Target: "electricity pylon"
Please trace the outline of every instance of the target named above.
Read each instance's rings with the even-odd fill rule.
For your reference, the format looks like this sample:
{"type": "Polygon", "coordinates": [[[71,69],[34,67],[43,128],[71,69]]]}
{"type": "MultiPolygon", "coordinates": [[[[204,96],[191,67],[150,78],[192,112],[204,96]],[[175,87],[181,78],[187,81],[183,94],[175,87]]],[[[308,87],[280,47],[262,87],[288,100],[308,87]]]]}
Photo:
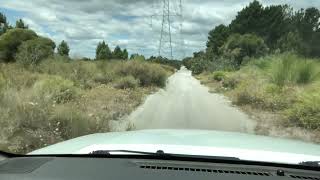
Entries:
{"type": "Polygon", "coordinates": [[[182,34],[182,24],[183,20],[182,11],[182,0],[157,0],[158,6],[154,6],[154,12],[157,12],[157,10],[161,9],[160,13],[153,14],[151,17],[153,22],[153,19],[158,19],[161,23],[160,29],[160,33],[158,49],[158,55],[161,56],[168,57],[171,59],[178,56],[184,56],[183,45],[184,47],[184,42],[182,34]]]}

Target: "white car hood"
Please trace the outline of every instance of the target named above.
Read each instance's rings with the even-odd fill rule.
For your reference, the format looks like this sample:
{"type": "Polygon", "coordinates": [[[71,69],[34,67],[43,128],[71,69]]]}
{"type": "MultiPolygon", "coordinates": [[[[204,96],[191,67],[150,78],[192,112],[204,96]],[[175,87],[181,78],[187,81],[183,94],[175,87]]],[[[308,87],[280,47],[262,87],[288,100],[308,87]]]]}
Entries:
{"type": "Polygon", "coordinates": [[[306,161],[320,161],[320,145],[293,140],[238,133],[214,131],[194,130],[141,130],[143,131],[120,132],[96,134],[81,137],[77,138],[31,152],[30,154],[87,154],[94,151],[101,150],[128,150],[148,152],[155,152],[161,149],[166,153],[194,155],[215,156],[236,157],[243,160],[247,160],[282,163],[295,164],[306,161]]]}

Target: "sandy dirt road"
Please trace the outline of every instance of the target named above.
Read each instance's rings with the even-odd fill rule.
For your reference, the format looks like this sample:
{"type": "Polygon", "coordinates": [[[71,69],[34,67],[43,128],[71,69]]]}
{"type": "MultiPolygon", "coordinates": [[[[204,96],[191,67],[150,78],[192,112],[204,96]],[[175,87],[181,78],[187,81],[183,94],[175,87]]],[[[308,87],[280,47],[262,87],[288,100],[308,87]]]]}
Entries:
{"type": "Polygon", "coordinates": [[[254,121],[250,120],[248,116],[236,108],[232,106],[230,102],[221,95],[208,92],[208,88],[200,84],[200,82],[192,76],[190,71],[184,68],[182,68],[169,78],[165,89],[163,89],[147,98],[144,104],[126,118],[126,121],[131,123],[134,129],[199,129],[216,130],[242,132],[249,133],[253,133],[255,125],[254,121]]]}

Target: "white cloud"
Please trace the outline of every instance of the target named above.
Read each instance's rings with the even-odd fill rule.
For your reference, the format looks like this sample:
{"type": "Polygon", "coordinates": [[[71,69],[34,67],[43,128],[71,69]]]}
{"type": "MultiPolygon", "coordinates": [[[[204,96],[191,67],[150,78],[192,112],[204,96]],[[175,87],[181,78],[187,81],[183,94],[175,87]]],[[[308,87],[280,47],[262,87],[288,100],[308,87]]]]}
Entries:
{"type": "MultiPolygon", "coordinates": [[[[14,10],[24,12],[25,17],[22,17],[29,26],[41,35],[50,37],[57,43],[63,40],[67,41],[71,48],[71,54],[78,56],[87,56],[94,57],[96,45],[99,41],[104,40],[113,48],[118,44],[123,48],[127,48],[129,52],[133,53],[137,52],[148,56],[157,55],[158,50],[161,25],[161,17],[154,17],[151,24],[150,14],[162,14],[160,0],[93,0],[89,1],[85,0],[32,0],[28,1],[18,0],[2,0],[0,7],[14,10]]],[[[235,17],[236,13],[249,3],[252,0],[231,0],[227,1],[215,0],[183,0],[183,36],[186,55],[191,55],[193,51],[204,49],[205,47],[208,31],[218,24],[228,24],[235,17]]],[[[310,6],[320,6],[319,0],[262,0],[263,4],[267,5],[271,4],[288,3],[296,9],[303,8],[310,6]]],[[[178,18],[172,18],[172,39],[175,52],[179,51],[178,45],[181,44],[179,33],[176,28],[179,27],[178,18]]],[[[178,0],[170,0],[173,9],[173,13],[178,13],[174,10],[178,6],[173,2],[178,0]]]]}

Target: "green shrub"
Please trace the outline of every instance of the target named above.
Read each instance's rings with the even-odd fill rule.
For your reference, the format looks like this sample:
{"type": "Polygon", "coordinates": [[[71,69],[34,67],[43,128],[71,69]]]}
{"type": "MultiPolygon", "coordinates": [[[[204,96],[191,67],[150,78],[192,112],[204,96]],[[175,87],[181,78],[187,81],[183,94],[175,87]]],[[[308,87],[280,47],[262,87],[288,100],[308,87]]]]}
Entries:
{"type": "Polygon", "coordinates": [[[110,83],[114,81],[116,77],[114,76],[116,76],[115,73],[111,72],[108,72],[104,74],[101,73],[96,75],[96,77],[94,79],[95,82],[101,84],[106,84],[110,83]]]}
{"type": "Polygon", "coordinates": [[[221,81],[225,79],[226,75],[225,72],[221,71],[217,71],[213,73],[213,79],[217,81],[221,81]]]}
{"type": "Polygon", "coordinates": [[[64,59],[66,58],[62,58],[60,59],[49,59],[41,63],[38,68],[38,71],[42,73],[46,73],[52,75],[58,75],[65,78],[65,79],[69,79],[73,81],[74,82],[76,86],[84,88],[91,88],[93,83],[94,83],[94,79],[99,72],[97,66],[94,62],[76,61],[71,61],[64,59]]]}
{"type": "Polygon", "coordinates": [[[17,51],[18,51],[18,47],[22,44],[22,42],[29,40],[34,39],[38,36],[37,35],[34,31],[26,29],[15,28],[15,29],[8,30],[6,33],[0,36],[0,61],[9,62],[10,62],[14,61],[14,57],[17,51]]]}
{"type": "Polygon", "coordinates": [[[296,82],[299,84],[306,84],[312,82],[316,77],[319,73],[320,72],[316,70],[317,64],[312,61],[308,60],[304,60],[306,61],[301,61],[298,63],[297,70],[297,77],[296,82]]]}
{"type": "Polygon", "coordinates": [[[119,79],[115,82],[115,87],[119,89],[134,89],[138,87],[140,83],[140,81],[136,79],[132,76],[125,76],[127,77],[123,77],[119,79]]]}
{"type": "Polygon", "coordinates": [[[292,107],[285,111],[285,113],[287,120],[290,124],[287,125],[292,126],[298,126],[309,129],[320,129],[320,99],[319,88],[318,91],[311,93],[307,93],[307,92],[300,97],[298,103],[294,104],[292,107]]]}
{"type": "Polygon", "coordinates": [[[21,44],[18,49],[18,51],[15,57],[16,61],[24,66],[35,65],[39,64],[41,61],[51,56],[53,56],[55,45],[53,41],[49,39],[40,37],[37,38],[32,40],[30,40],[26,41],[21,44]]]}
{"type": "Polygon", "coordinates": [[[235,89],[238,85],[240,83],[241,77],[240,78],[239,74],[231,74],[227,76],[226,75],[222,83],[223,87],[226,88],[231,89],[235,89]]]}
{"type": "Polygon", "coordinates": [[[232,61],[235,66],[239,68],[242,64],[245,57],[259,57],[264,55],[268,52],[268,48],[263,39],[260,37],[253,34],[246,34],[242,35],[238,34],[233,34],[228,37],[228,39],[220,49],[220,52],[226,57],[232,61]]]}
{"type": "Polygon", "coordinates": [[[41,99],[54,101],[56,103],[65,103],[70,101],[77,97],[78,93],[78,91],[73,82],[69,80],[63,79],[62,77],[58,76],[50,76],[48,77],[43,79],[36,82],[33,88],[35,94],[41,98],[41,99]]]}
{"type": "Polygon", "coordinates": [[[278,85],[279,86],[283,86],[287,84],[290,84],[295,83],[296,79],[296,71],[295,73],[297,62],[297,56],[289,54],[285,54],[287,55],[280,56],[280,58],[275,59],[275,60],[271,67],[271,72],[272,82],[278,85]]]}
{"type": "Polygon", "coordinates": [[[161,87],[164,87],[165,85],[168,74],[167,73],[159,64],[155,64],[146,62],[128,61],[130,62],[122,62],[122,64],[118,64],[115,69],[116,74],[120,76],[130,76],[130,75],[139,80],[141,85],[144,86],[149,86],[153,85],[161,87]]]}
{"type": "Polygon", "coordinates": [[[309,60],[303,59],[293,54],[284,54],[275,59],[271,67],[271,72],[272,82],[278,85],[278,86],[282,86],[292,84],[306,84],[312,82],[316,77],[318,73],[319,73],[315,67],[317,66],[313,60],[309,60]]]}

